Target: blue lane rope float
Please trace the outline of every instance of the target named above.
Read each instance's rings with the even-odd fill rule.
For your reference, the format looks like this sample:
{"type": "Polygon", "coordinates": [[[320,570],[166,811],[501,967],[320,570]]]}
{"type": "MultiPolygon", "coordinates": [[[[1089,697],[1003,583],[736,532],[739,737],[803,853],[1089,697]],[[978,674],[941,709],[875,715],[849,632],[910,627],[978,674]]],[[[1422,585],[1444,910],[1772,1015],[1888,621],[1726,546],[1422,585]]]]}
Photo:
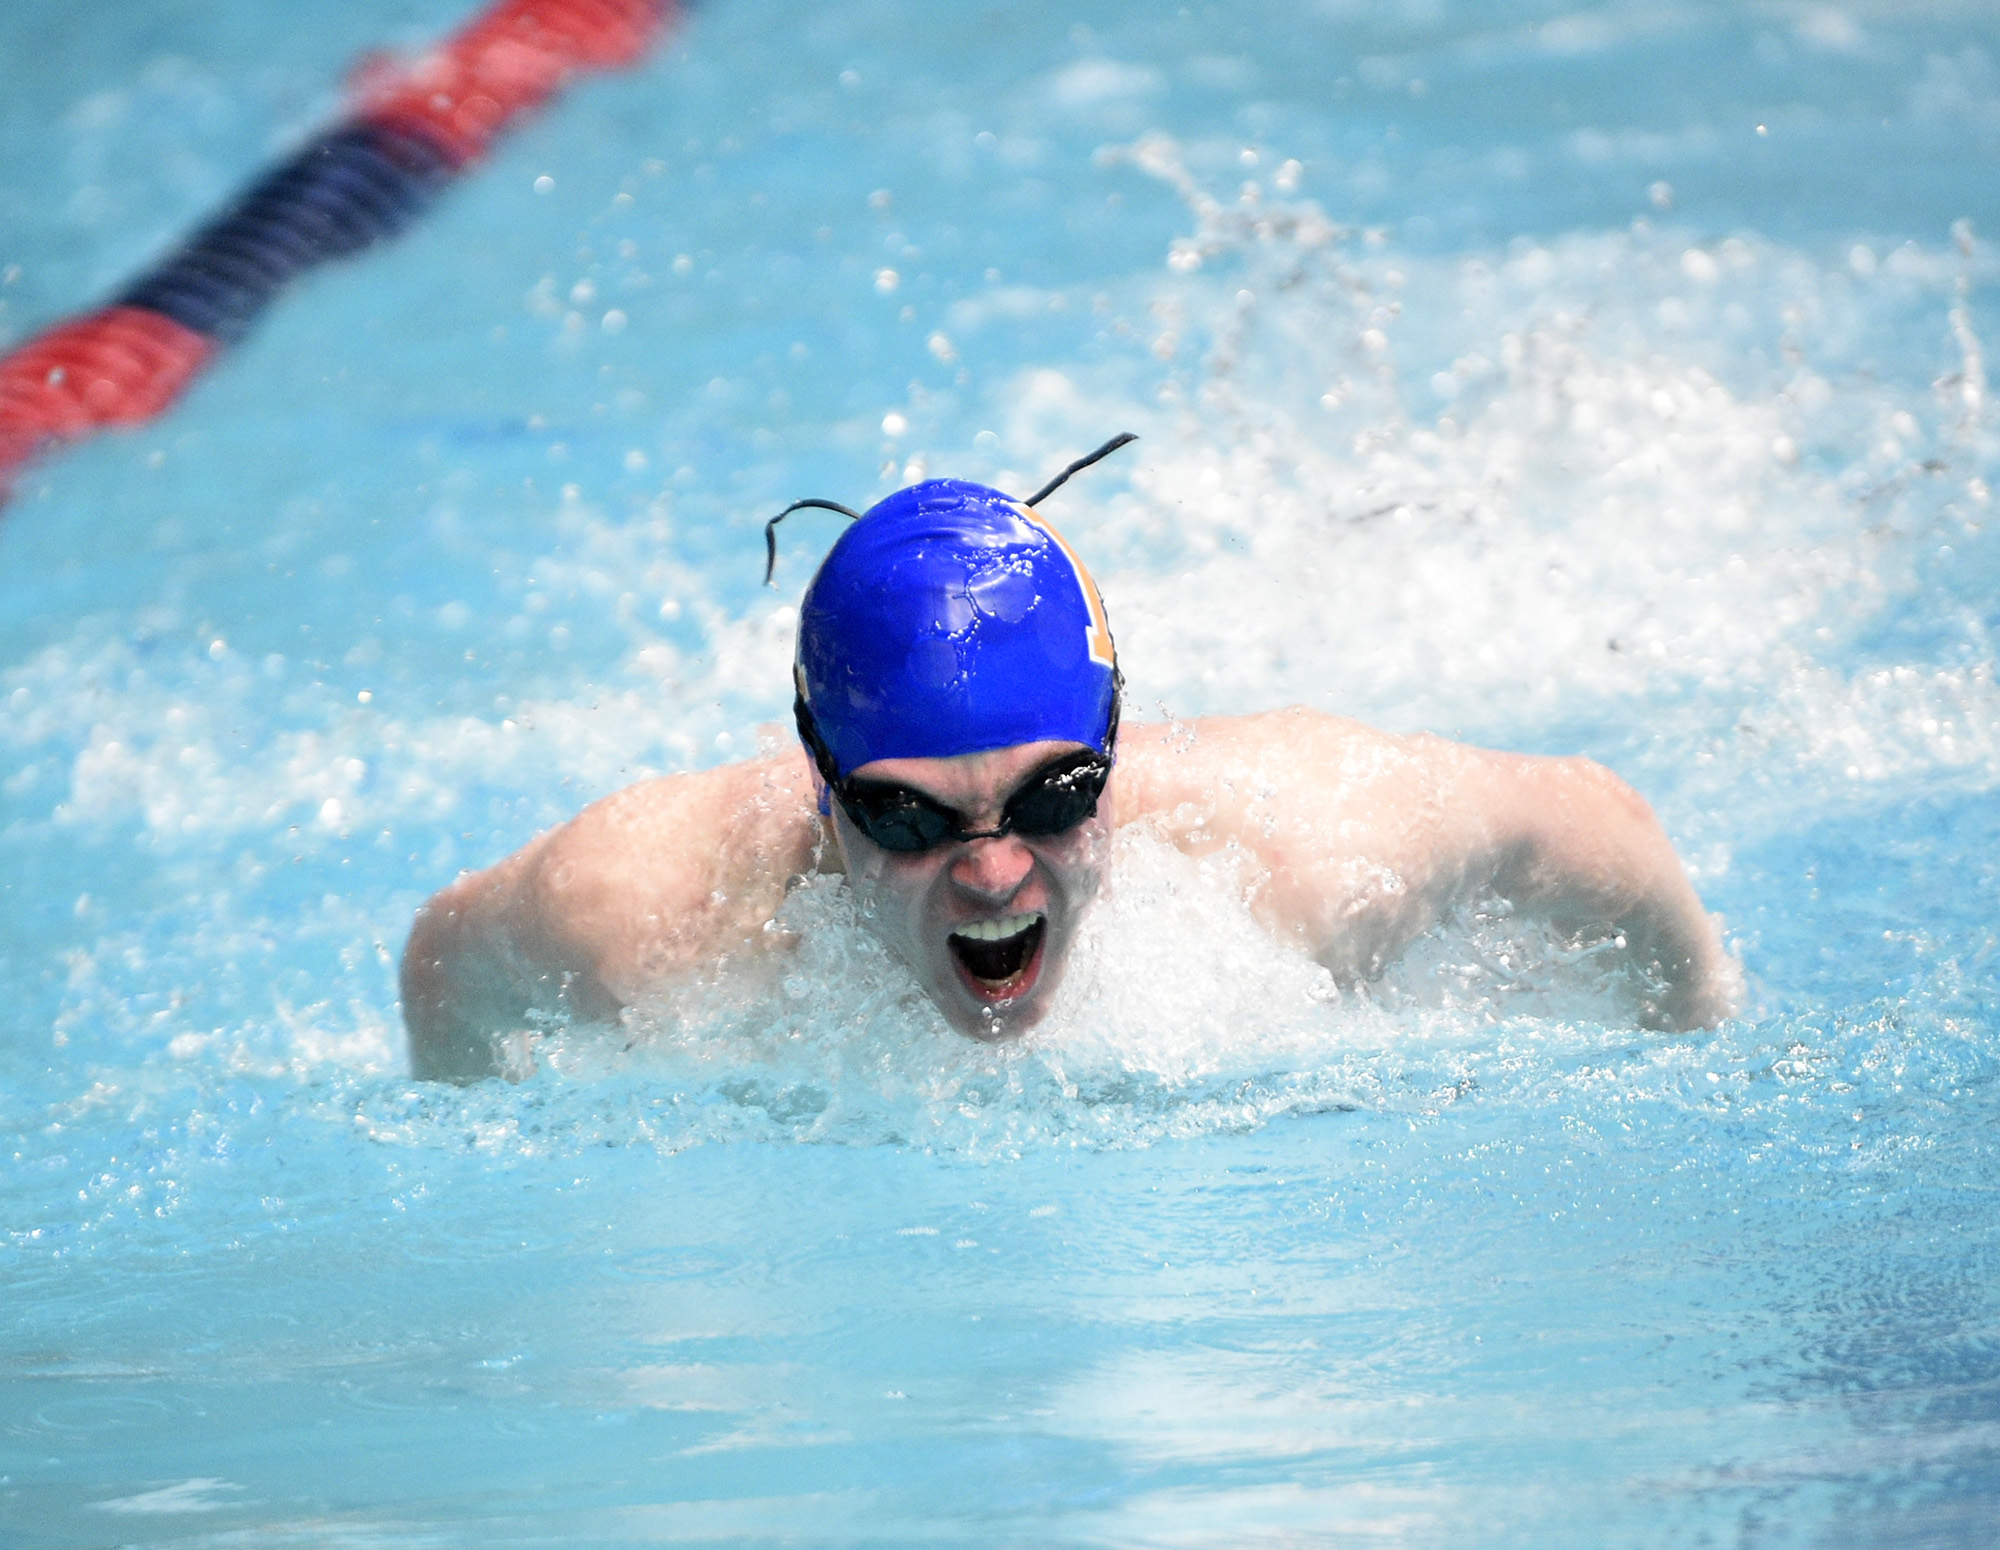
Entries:
{"type": "Polygon", "coordinates": [[[285,285],[312,265],[357,252],[400,231],[423,212],[457,169],[436,145],[401,127],[365,123],[342,127],[318,140],[260,181],[235,207],[203,229],[158,267],[128,288],[117,304],[150,309],[219,344],[234,343],[285,285]]]}
{"type": "Polygon", "coordinates": [[[43,448],[114,426],[141,423],[163,412],[219,353],[240,339],[287,284],[315,265],[354,254],[405,229],[519,117],[548,101],[579,73],[624,67],[639,60],[681,14],[676,0],[498,0],[431,52],[406,67],[376,70],[354,112],[258,180],[229,208],[101,309],[58,323],[0,359],[0,488],[43,448]]]}

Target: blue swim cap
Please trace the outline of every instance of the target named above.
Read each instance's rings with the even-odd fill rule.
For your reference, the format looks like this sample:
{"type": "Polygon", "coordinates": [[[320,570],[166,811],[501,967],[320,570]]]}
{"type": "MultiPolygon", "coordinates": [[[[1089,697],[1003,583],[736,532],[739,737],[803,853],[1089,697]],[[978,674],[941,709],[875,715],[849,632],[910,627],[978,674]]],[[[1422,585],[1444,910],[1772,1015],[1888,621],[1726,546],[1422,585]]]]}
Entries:
{"type": "Polygon", "coordinates": [[[1094,583],[1068,543],[1034,510],[997,490],[960,480],[930,480],[892,494],[860,516],[833,546],[810,583],[801,604],[795,673],[800,724],[810,749],[815,729],[831,760],[833,780],[877,759],[951,756],[1042,740],[1074,741],[1110,755],[1119,680],[1108,621],[1094,583]]]}

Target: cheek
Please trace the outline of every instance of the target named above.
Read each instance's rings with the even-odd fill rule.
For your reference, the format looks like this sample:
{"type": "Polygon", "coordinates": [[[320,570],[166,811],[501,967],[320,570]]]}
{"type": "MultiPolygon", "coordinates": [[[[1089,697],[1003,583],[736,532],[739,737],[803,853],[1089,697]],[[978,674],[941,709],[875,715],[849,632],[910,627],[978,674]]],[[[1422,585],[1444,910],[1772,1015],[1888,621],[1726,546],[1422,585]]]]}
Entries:
{"type": "Polygon", "coordinates": [[[1110,873],[1112,834],[1108,818],[1101,814],[1065,837],[1060,845],[1044,852],[1042,862],[1053,889],[1071,908],[1081,908],[1103,891],[1110,873]]]}
{"type": "Polygon", "coordinates": [[[861,838],[843,813],[836,807],[831,820],[844,871],[851,887],[862,893],[880,892],[892,876],[896,857],[861,838]]]}
{"type": "Polygon", "coordinates": [[[862,913],[879,935],[896,942],[914,942],[920,937],[930,900],[936,889],[939,869],[935,863],[898,856],[866,843],[852,843],[843,835],[842,853],[846,863],[848,883],[861,905],[862,913]]]}

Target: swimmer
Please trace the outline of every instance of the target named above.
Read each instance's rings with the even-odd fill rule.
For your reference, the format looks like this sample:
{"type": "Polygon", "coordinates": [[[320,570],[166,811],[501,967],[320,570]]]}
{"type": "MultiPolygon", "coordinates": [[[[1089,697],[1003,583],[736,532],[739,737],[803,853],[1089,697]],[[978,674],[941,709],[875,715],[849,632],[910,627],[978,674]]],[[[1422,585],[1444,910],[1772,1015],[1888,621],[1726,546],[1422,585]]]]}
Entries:
{"type": "Polygon", "coordinates": [[[608,1022],[707,968],[787,950],[785,933],[768,930],[789,890],[812,874],[843,873],[869,923],[959,1033],[985,1040],[1013,1038],[1047,1013],[1087,909],[1110,880],[1113,829],[1138,823],[1192,856],[1238,851],[1248,906],[1266,927],[1351,985],[1371,978],[1452,906],[1489,893],[1568,932],[1603,931],[1659,991],[1640,1008],[1646,1025],[1675,1030],[1710,1025],[1733,1012],[1740,976],[1647,803],[1596,762],[1491,752],[1427,736],[1395,736],[1307,707],[1165,725],[1120,725],[1121,677],[1105,607],[1082,561],[1035,507],[1065,479],[1129,437],[1080,460],[1028,501],[948,478],[917,483],[881,501],[855,518],[827,555],[801,601],[794,674],[798,745],[758,760],[640,783],[603,799],[487,870],[461,876],[419,911],[401,965],[414,1075],[464,1083],[502,1072],[508,1039],[549,1016],[608,1022]]]}

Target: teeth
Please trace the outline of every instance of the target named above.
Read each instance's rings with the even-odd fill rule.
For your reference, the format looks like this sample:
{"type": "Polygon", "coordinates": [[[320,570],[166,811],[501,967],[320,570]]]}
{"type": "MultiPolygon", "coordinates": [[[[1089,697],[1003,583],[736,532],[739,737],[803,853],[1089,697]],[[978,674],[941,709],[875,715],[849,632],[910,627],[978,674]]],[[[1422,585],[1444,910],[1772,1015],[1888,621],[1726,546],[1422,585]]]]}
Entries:
{"type": "Polygon", "coordinates": [[[1041,916],[1032,912],[1012,915],[995,920],[969,922],[955,929],[954,934],[973,941],[996,942],[1016,936],[1032,927],[1041,916]]]}

